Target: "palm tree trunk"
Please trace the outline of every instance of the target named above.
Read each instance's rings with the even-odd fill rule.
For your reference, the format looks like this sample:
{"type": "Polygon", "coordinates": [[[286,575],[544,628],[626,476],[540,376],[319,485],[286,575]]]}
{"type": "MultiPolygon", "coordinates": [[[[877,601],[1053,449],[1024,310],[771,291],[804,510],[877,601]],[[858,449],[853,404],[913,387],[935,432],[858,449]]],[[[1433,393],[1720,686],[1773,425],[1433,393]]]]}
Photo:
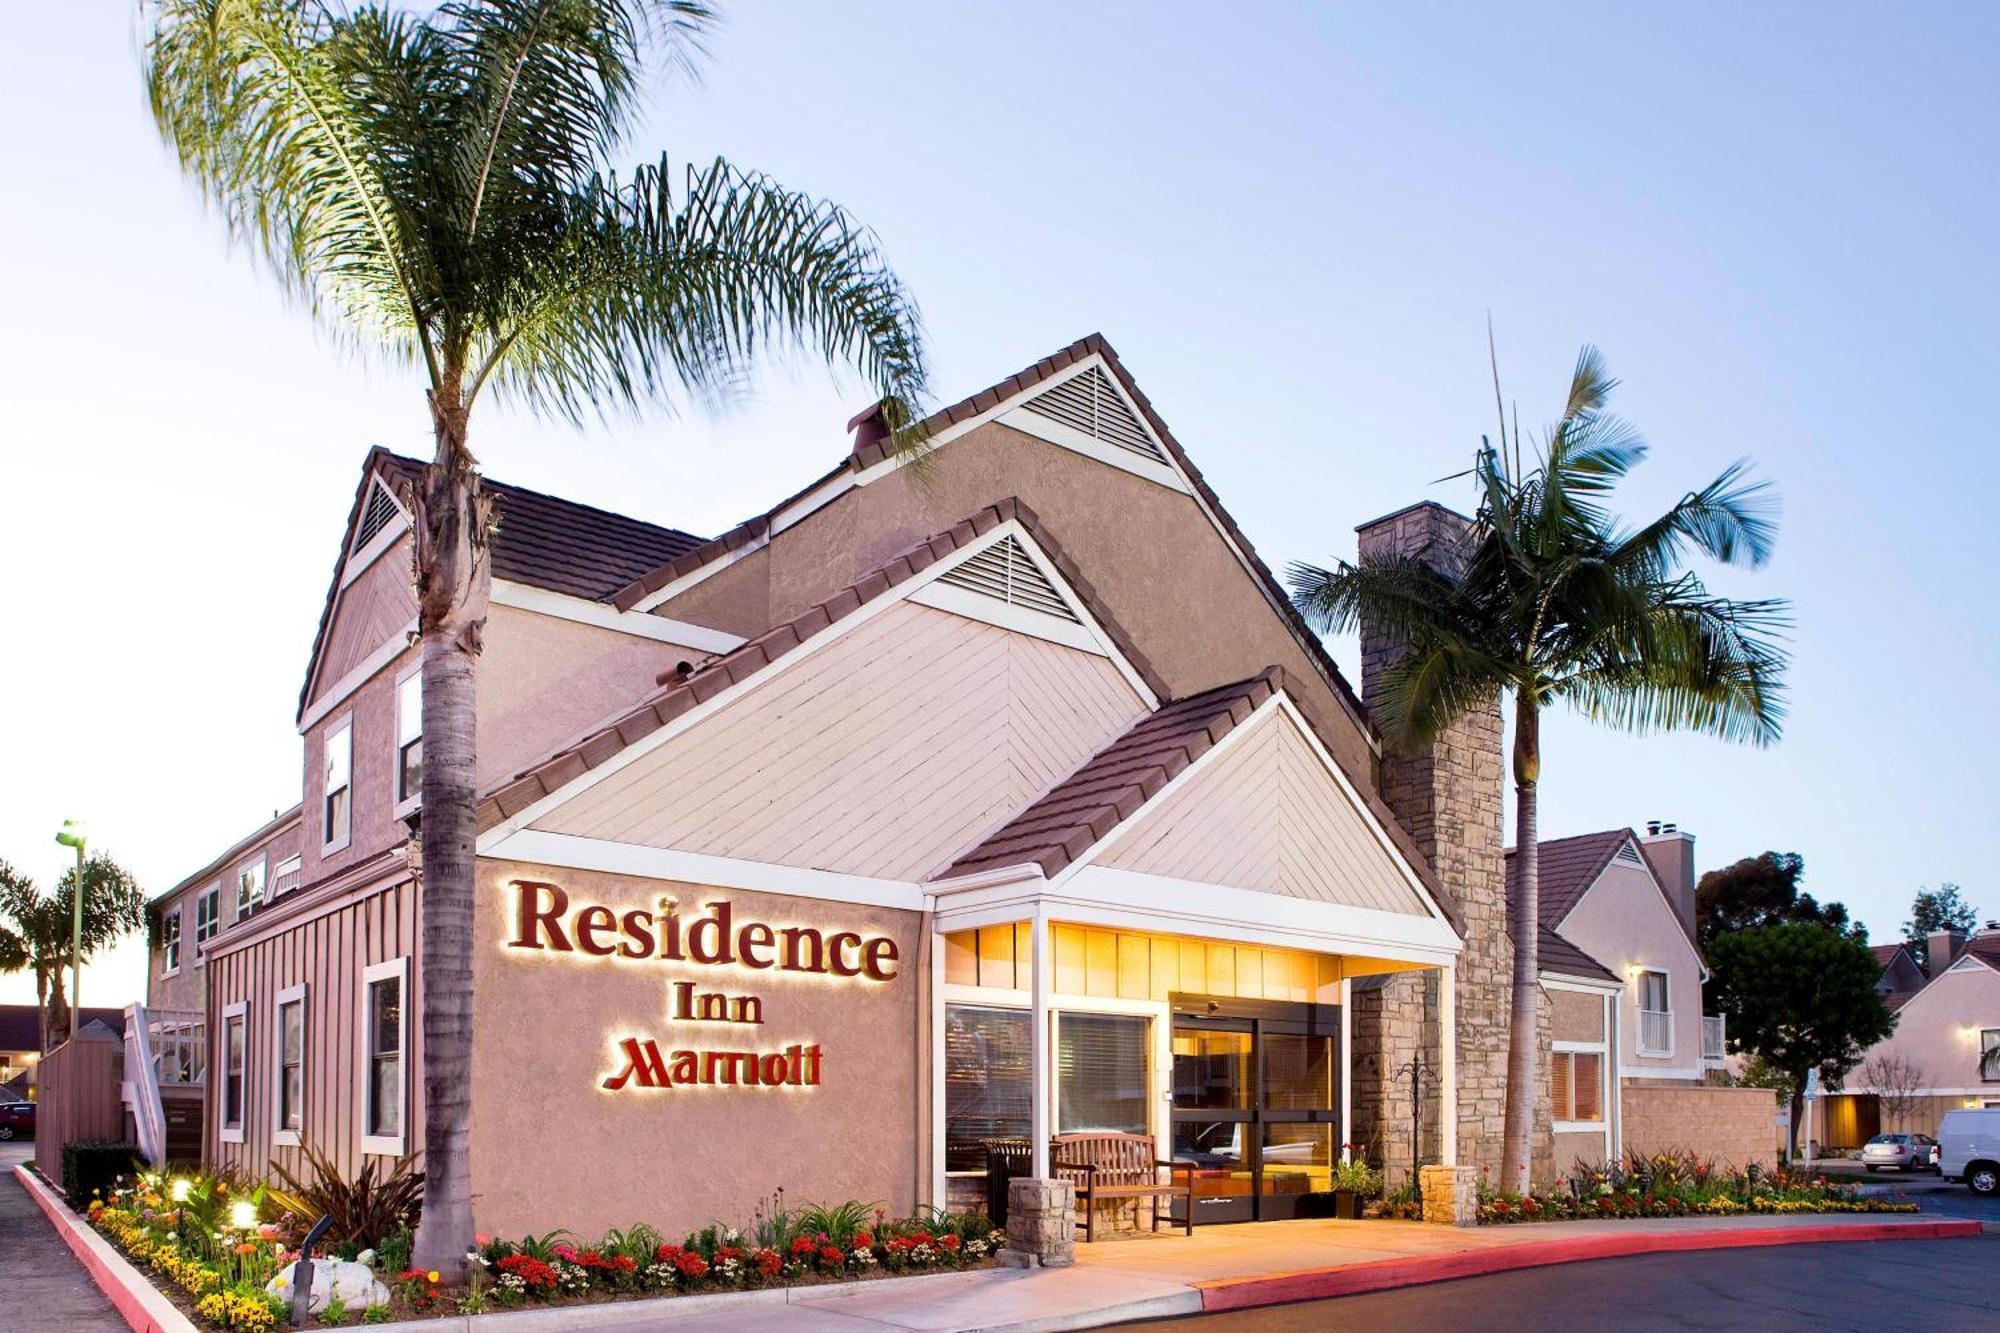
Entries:
{"type": "Polygon", "coordinates": [[[1538,1074],[1538,989],[1539,867],[1537,817],[1539,765],[1539,709],[1535,701],[1517,693],[1513,763],[1517,799],[1516,858],[1520,881],[1510,921],[1514,950],[1514,959],[1500,1188],[1523,1194],[1529,1189],[1538,1074]]]}
{"type": "Polygon", "coordinates": [[[431,398],[437,455],[420,484],[417,507],[416,576],[422,656],[421,986],[425,1196],[413,1253],[414,1266],[458,1275],[474,1242],[469,1175],[472,953],[476,827],[476,666],[490,594],[490,499],[480,493],[474,460],[466,445],[466,414],[457,374],[447,374],[431,398]]]}

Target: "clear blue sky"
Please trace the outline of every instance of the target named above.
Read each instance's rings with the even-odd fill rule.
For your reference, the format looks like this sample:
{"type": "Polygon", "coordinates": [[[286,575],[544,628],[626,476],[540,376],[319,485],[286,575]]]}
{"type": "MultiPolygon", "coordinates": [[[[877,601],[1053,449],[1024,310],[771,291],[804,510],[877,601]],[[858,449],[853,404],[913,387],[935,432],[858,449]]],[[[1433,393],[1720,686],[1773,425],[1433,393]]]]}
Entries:
{"type": "MultiPolygon", "coordinates": [[[[1787,509],[1776,562],[1722,587],[1797,601],[1793,714],[1783,745],[1764,754],[1696,738],[1630,740],[1558,718],[1547,732],[1544,831],[1555,835],[1667,817],[1698,834],[1702,868],[1772,847],[1804,853],[1812,892],[1848,901],[1880,940],[1893,934],[1917,885],[1956,879],[1987,914],[2000,915],[2000,844],[1989,802],[1995,735],[1995,399],[2000,11],[1981,6],[1387,6],[1326,12],[1301,6],[856,4],[735,6],[700,88],[663,88],[633,155],[727,156],[843,202],[874,227],[923,305],[941,394],[968,393],[1092,329],[1106,333],[1270,562],[1348,554],[1355,523],[1422,496],[1464,502],[1431,480],[1463,468],[1492,415],[1483,330],[1492,310],[1507,387],[1531,422],[1550,415],[1581,341],[1602,345],[1656,454],[1627,489],[1630,512],[1649,513],[1743,454],[1781,485],[1787,509]]],[[[143,111],[127,6],[99,0],[23,12],[0,59],[0,265],[0,752],[0,856],[46,877],[61,865],[52,830],[74,813],[157,891],[298,794],[295,697],[361,453],[372,443],[429,451],[421,391],[411,375],[344,360],[220,234],[170,167],[143,111]]],[[[837,458],[861,389],[812,367],[779,367],[720,419],[694,410],[582,433],[487,409],[473,437],[490,474],[709,534],[764,506],[837,458]]],[[[139,985],[131,953],[86,985],[86,1000],[126,999],[139,985]]]]}

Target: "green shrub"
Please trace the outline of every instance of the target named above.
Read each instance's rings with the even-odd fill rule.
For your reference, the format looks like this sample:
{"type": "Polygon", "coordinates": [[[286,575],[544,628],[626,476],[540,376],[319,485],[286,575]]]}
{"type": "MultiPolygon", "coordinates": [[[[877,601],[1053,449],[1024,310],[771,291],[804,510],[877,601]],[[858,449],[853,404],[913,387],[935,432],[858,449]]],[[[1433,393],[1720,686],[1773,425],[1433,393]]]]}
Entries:
{"type": "Polygon", "coordinates": [[[86,1206],[93,1195],[108,1196],[120,1177],[135,1173],[139,1159],[139,1150],[136,1144],[125,1142],[99,1141],[76,1141],[64,1145],[62,1159],[62,1187],[72,1205],[81,1208],[86,1206]]]}

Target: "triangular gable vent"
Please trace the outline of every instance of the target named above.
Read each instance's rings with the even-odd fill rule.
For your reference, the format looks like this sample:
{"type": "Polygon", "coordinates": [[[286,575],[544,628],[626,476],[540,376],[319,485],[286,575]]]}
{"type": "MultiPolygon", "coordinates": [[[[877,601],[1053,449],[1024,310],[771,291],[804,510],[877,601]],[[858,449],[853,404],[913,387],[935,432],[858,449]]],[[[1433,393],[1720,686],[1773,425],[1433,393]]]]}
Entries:
{"type": "Polygon", "coordinates": [[[402,512],[400,507],[378,477],[372,484],[370,494],[356,533],[353,549],[360,550],[402,512]]]}
{"type": "Polygon", "coordinates": [[[937,581],[1023,608],[1045,614],[1079,625],[1081,619],[1014,536],[1007,536],[940,575],[937,581]]]}
{"type": "Polygon", "coordinates": [[[1613,859],[1617,863],[1644,869],[1645,863],[1641,856],[1628,842],[1618,850],[1613,859]]]}
{"type": "Polygon", "coordinates": [[[1046,392],[1025,401],[1022,408],[1164,466],[1169,462],[1101,367],[1093,365],[1046,392]]]}
{"type": "Polygon", "coordinates": [[[1982,970],[1982,964],[1975,958],[1968,956],[1959,960],[1946,970],[1950,972],[1969,972],[1982,970]]]}

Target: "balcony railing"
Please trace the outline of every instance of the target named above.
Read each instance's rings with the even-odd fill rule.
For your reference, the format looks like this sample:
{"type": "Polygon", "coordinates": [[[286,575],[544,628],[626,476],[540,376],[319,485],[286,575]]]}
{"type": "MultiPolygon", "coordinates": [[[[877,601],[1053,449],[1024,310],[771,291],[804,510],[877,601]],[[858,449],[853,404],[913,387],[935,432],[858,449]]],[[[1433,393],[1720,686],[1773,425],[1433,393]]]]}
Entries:
{"type": "Polygon", "coordinates": [[[1671,1011],[1643,1010],[1639,1011],[1639,1036],[1640,1054],[1648,1056],[1664,1056],[1673,1054],[1673,1016],[1671,1011]]]}
{"type": "Polygon", "coordinates": [[[206,1038],[204,1017],[199,1011],[173,1011],[156,1009],[147,1011],[147,1025],[157,1082],[161,1085],[201,1085],[205,1083],[206,1038]]]}
{"type": "Polygon", "coordinates": [[[1726,1060],[1725,1030],[1725,1020],[1723,1016],[1711,1016],[1705,1015],[1702,1020],[1702,1063],[1705,1068],[1721,1068],[1726,1060]]]}

